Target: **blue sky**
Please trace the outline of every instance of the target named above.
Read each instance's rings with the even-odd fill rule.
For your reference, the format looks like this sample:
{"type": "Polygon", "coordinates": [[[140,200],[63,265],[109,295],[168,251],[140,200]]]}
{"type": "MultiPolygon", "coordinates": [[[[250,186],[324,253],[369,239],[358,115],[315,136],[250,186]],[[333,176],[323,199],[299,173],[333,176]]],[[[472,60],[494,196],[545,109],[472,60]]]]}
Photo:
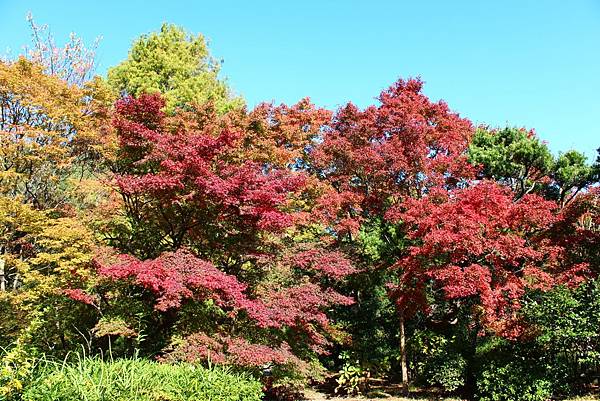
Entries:
{"type": "Polygon", "coordinates": [[[585,152],[591,160],[600,143],[600,0],[514,0],[492,1],[479,0],[395,1],[175,1],[20,1],[0,0],[0,52],[9,48],[17,54],[30,37],[24,15],[30,10],[38,23],[49,23],[57,39],[64,39],[72,30],[89,41],[100,35],[104,36],[99,49],[99,74],[125,58],[131,42],[139,35],[159,28],[162,22],[176,23],[195,33],[203,33],[209,40],[213,55],[224,60],[223,74],[235,90],[246,98],[250,106],[262,101],[293,103],[308,95],[316,104],[334,108],[350,100],[362,107],[372,103],[380,91],[401,77],[419,76],[426,82],[425,93],[434,100],[445,99],[452,109],[478,123],[502,126],[507,124],[532,128],[557,152],[574,148],[585,152]]]}

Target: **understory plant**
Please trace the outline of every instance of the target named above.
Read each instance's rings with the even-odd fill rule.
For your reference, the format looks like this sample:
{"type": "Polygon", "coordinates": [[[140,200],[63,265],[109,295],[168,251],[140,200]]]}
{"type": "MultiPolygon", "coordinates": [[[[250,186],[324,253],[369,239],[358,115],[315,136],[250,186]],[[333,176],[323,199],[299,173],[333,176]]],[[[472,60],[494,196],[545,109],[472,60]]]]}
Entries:
{"type": "Polygon", "coordinates": [[[145,359],[135,359],[103,360],[96,357],[80,357],[72,363],[44,362],[38,368],[34,379],[24,390],[22,399],[29,401],[71,401],[76,400],[99,401],[111,400],[150,401],[162,400],[167,401],[260,401],[262,396],[261,383],[246,374],[238,373],[223,367],[204,367],[188,363],[170,364],[156,362],[145,359]]]}

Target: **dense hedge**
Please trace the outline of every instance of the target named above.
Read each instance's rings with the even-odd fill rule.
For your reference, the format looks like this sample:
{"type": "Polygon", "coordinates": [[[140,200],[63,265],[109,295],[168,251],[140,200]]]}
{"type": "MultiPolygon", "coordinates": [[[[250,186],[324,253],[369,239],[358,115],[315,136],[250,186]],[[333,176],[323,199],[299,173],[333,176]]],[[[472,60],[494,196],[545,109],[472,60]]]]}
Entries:
{"type": "Polygon", "coordinates": [[[189,364],[179,364],[169,365],[141,359],[127,359],[111,361],[104,361],[97,358],[85,358],[71,364],[45,363],[40,367],[35,378],[26,388],[23,394],[23,401],[74,401],[78,400],[95,401],[248,401],[257,401],[261,399],[262,393],[260,383],[248,376],[231,372],[222,368],[209,369],[189,364]]]}

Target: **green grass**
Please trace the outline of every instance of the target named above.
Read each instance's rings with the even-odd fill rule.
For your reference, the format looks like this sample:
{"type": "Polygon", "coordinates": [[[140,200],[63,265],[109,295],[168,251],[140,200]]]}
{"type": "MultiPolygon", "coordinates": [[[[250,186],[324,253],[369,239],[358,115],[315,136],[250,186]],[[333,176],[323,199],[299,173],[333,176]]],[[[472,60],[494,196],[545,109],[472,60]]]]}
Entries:
{"type": "Polygon", "coordinates": [[[217,367],[209,369],[189,364],[181,364],[169,365],[141,359],[123,359],[112,361],[104,361],[98,358],[81,358],[72,363],[43,362],[38,369],[34,379],[26,388],[23,394],[23,400],[28,401],[201,401],[259,401],[262,395],[260,383],[249,376],[232,372],[228,369],[217,367]]]}

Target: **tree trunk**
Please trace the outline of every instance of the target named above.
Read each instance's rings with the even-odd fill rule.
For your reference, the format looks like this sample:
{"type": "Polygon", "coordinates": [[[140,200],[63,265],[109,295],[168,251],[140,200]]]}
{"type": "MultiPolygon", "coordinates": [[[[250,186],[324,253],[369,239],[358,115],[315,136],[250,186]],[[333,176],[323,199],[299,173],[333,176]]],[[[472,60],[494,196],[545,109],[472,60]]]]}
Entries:
{"type": "Polygon", "coordinates": [[[408,376],[407,357],[406,342],[405,329],[405,325],[404,310],[400,309],[399,315],[400,331],[400,349],[401,363],[402,385],[403,393],[408,395],[408,376]]]}
{"type": "Polygon", "coordinates": [[[5,291],[6,289],[6,285],[5,266],[5,261],[3,257],[1,255],[0,258],[0,291],[5,291]]]}
{"type": "Polygon", "coordinates": [[[465,357],[467,364],[466,368],[465,387],[465,394],[469,399],[473,398],[476,390],[476,365],[475,367],[477,349],[478,337],[480,326],[479,321],[475,319],[473,327],[470,334],[470,338],[468,338],[469,343],[470,343],[465,357]]]}

